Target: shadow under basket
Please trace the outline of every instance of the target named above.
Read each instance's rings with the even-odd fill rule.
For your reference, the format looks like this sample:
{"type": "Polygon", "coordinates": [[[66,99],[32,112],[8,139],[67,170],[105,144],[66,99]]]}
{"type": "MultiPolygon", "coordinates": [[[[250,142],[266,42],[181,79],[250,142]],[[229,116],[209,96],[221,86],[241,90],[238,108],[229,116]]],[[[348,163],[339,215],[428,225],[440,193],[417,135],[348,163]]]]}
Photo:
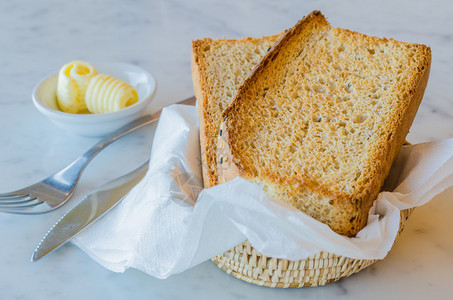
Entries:
{"type": "MultiPolygon", "coordinates": [[[[226,252],[211,259],[217,266],[228,274],[247,282],[262,286],[282,288],[324,285],[352,275],[373,264],[376,260],[367,260],[353,259],[333,254],[326,252],[322,252],[302,260],[294,261],[269,257],[261,254],[252,247],[247,240],[241,244],[226,252]]],[[[401,211],[400,227],[397,237],[401,234],[407,220],[413,209],[410,209],[401,211]]]]}

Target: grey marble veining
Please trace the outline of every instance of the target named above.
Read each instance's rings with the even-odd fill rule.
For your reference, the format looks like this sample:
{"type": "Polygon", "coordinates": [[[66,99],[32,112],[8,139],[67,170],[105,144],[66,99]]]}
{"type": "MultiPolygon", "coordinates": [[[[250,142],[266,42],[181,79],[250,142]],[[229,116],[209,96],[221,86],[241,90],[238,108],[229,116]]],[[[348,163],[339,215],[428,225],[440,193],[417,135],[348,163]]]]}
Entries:
{"type": "MultiPolygon", "coordinates": [[[[150,113],[193,94],[190,63],[191,41],[198,38],[234,38],[275,34],[295,24],[299,18],[319,8],[333,25],[373,35],[391,37],[399,40],[428,44],[433,50],[431,73],[425,96],[408,137],[413,143],[453,138],[453,2],[445,1],[324,1],[249,1],[165,0],[109,1],[86,0],[74,1],[41,0],[0,1],[0,192],[12,190],[37,181],[63,167],[95,143],[97,139],[80,137],[56,127],[33,107],[31,100],[32,89],[41,78],[53,72],[70,60],[130,62],[146,68],[158,78],[159,88],[155,99],[149,109],[150,113]]],[[[73,199],[63,208],[47,215],[27,216],[0,214],[0,299],[283,299],[451,299],[453,292],[453,237],[452,233],[453,189],[449,189],[426,205],[415,210],[404,232],[386,259],[347,279],[323,287],[282,290],[258,287],[233,278],[208,261],[190,270],[165,280],[158,280],[136,270],[127,270],[124,274],[113,273],[103,268],[74,246],[68,245],[41,261],[34,263],[29,262],[32,251],[49,227],[68,209],[75,205],[85,193],[97,186],[134,168],[147,159],[152,145],[153,127],[147,127],[117,142],[102,152],[87,168],[73,199]]]]}

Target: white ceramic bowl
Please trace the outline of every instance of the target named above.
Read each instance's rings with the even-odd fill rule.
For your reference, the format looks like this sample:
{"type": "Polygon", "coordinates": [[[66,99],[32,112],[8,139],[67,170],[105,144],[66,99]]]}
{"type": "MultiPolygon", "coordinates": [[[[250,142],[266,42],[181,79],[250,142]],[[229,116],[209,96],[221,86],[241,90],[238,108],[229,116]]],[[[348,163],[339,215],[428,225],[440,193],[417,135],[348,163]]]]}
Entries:
{"type": "Polygon", "coordinates": [[[38,83],[33,91],[33,102],[37,109],[57,125],[63,128],[83,136],[100,137],[112,132],[117,129],[138,118],[144,114],[146,108],[153,98],[157,89],[157,83],[155,78],[147,71],[137,66],[123,63],[93,63],[93,65],[99,73],[105,73],[125,81],[135,87],[138,93],[139,98],[138,102],[130,106],[115,112],[102,114],[74,114],[62,112],[58,107],[56,98],[57,78],[57,73],[47,77],[38,83]]]}

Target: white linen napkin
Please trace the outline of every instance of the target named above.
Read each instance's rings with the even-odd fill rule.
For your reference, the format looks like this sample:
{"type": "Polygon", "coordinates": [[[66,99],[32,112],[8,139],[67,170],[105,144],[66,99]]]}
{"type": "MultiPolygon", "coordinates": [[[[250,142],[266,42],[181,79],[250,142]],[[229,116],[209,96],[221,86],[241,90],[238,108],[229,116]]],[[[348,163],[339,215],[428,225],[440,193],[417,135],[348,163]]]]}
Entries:
{"type": "Polygon", "coordinates": [[[399,228],[400,210],[422,205],[453,184],[453,139],[443,141],[403,147],[393,166],[389,177],[397,184],[393,192],[381,192],[370,212],[367,226],[352,239],[335,233],[327,226],[315,220],[281,201],[268,198],[259,186],[239,177],[224,184],[202,190],[198,115],[195,107],[179,105],[174,105],[164,109],[155,134],[148,173],[123,201],[104,217],[76,237],[72,241],[98,263],[115,272],[122,272],[131,266],[158,278],[164,278],[188,269],[231,248],[247,239],[260,252],[268,256],[293,260],[304,259],[322,250],[348,257],[360,259],[383,259],[392,246],[399,228]]]}

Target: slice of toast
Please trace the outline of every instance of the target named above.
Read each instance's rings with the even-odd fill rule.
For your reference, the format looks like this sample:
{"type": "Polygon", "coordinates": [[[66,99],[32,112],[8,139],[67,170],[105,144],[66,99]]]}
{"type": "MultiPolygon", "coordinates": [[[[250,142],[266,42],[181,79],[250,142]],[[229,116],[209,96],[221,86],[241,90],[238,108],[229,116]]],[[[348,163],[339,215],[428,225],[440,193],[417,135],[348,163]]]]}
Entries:
{"type": "Polygon", "coordinates": [[[229,105],[239,86],[249,73],[260,61],[265,54],[282,34],[260,38],[222,39],[214,40],[209,38],[193,41],[192,54],[192,75],[195,94],[198,101],[198,105],[200,124],[200,139],[202,155],[203,178],[205,187],[210,187],[216,184],[218,180],[216,152],[217,138],[222,114],[225,108],[229,105]]]}
{"type": "Polygon", "coordinates": [[[411,44],[383,38],[371,37],[356,32],[332,27],[318,10],[301,20],[282,37],[241,85],[231,104],[223,114],[228,153],[218,156],[220,177],[227,180],[237,175],[262,184],[267,193],[290,204],[316,219],[326,224],[339,234],[354,236],[366,225],[368,213],[408,132],[424,93],[429,74],[431,58],[430,48],[419,44],[411,44]],[[223,172],[225,160],[234,162],[235,172],[223,172]]]}

